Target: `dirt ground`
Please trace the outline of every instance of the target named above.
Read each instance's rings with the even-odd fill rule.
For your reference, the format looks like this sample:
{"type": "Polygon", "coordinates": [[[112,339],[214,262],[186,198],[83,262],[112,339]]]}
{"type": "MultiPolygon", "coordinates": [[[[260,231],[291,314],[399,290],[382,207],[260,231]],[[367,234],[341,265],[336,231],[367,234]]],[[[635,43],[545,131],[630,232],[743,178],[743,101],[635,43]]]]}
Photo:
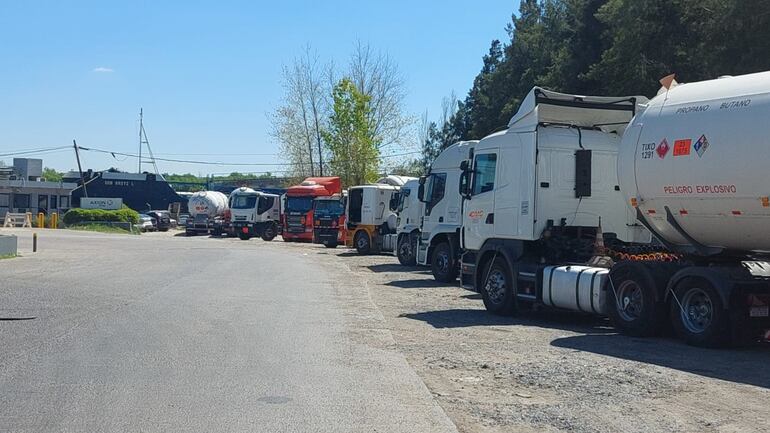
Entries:
{"type": "Polygon", "coordinates": [[[372,302],[381,315],[396,344],[461,432],[478,433],[513,432],[770,432],[770,346],[736,350],[715,350],[694,348],[672,339],[631,338],[618,335],[605,319],[572,314],[548,312],[531,313],[514,318],[495,317],[486,312],[478,294],[459,288],[436,283],[427,269],[402,267],[393,256],[360,256],[345,249],[328,250],[320,246],[290,244],[340,268],[342,284],[369,291],[372,302]]]}

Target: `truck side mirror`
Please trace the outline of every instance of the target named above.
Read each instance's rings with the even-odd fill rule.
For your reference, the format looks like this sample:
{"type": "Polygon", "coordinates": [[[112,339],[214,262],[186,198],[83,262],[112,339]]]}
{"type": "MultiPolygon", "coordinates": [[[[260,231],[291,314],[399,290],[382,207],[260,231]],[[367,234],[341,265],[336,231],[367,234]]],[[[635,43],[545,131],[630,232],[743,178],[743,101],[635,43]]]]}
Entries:
{"type": "Polygon", "coordinates": [[[470,171],[465,170],[461,172],[459,180],[459,194],[464,198],[470,200],[470,190],[469,186],[470,180],[470,171]]]}
{"type": "Polygon", "coordinates": [[[419,184],[417,193],[418,195],[417,197],[420,202],[424,202],[425,185],[427,178],[427,176],[420,176],[419,180],[419,184]]]}
{"type": "Polygon", "coordinates": [[[460,164],[460,168],[463,172],[467,172],[469,167],[469,163],[468,160],[462,160],[460,164]]]}

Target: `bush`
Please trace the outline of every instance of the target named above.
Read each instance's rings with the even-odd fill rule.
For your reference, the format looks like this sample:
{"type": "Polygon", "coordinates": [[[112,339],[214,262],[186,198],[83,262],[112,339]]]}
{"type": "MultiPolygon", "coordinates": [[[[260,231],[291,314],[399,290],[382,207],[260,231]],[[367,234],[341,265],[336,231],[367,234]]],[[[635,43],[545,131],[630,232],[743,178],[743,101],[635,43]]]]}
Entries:
{"type": "Polygon", "coordinates": [[[78,208],[70,209],[62,218],[63,222],[68,225],[72,225],[87,222],[97,221],[104,222],[122,222],[136,224],[139,222],[139,214],[135,211],[125,206],[119,210],[82,209],[78,208]]]}

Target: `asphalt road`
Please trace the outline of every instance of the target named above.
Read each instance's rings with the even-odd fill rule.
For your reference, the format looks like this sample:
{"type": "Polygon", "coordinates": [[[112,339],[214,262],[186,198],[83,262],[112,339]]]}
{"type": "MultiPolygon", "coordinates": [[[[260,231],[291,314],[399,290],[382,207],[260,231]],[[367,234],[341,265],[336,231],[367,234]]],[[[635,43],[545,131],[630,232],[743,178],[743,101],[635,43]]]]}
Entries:
{"type": "Polygon", "coordinates": [[[42,231],[37,254],[30,254],[30,230],[14,230],[20,234],[21,258],[0,260],[0,432],[188,431],[193,432],[457,432],[454,426],[397,349],[381,315],[370,299],[368,292],[344,267],[323,267],[312,259],[317,247],[227,239],[189,238],[158,234],[135,236],[53,231],[42,231]]]}

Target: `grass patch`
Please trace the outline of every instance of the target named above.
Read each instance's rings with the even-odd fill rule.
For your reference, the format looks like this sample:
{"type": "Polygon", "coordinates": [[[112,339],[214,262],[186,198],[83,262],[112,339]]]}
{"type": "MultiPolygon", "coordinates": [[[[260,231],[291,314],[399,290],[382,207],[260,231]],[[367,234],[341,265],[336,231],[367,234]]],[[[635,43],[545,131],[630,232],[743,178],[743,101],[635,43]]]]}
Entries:
{"type": "Polygon", "coordinates": [[[114,234],[120,234],[137,235],[139,234],[138,230],[133,232],[120,227],[100,224],[77,224],[66,227],[69,229],[74,230],[89,231],[114,234]]]}
{"type": "Polygon", "coordinates": [[[7,254],[5,255],[0,255],[0,260],[5,259],[9,259],[17,257],[17,254],[7,254]]]}

